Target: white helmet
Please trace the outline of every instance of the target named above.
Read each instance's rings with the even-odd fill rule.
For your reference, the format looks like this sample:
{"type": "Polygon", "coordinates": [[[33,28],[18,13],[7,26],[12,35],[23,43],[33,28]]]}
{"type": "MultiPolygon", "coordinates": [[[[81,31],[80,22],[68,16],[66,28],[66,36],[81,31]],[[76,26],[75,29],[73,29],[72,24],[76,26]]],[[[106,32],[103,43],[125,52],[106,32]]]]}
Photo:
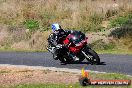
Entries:
{"type": "Polygon", "coordinates": [[[52,23],[52,28],[53,32],[62,28],[61,27],[59,24],[55,23],[53,25],[52,23]]]}

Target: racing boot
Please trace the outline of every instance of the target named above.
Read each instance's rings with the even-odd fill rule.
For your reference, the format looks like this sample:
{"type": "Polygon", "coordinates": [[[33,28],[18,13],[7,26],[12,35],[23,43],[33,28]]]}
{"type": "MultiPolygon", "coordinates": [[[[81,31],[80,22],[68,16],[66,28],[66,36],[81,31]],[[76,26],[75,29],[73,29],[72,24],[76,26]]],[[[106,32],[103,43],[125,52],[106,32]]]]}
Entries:
{"type": "Polygon", "coordinates": [[[53,53],[53,59],[58,60],[58,59],[57,55],[54,55],[53,53]]]}
{"type": "Polygon", "coordinates": [[[57,49],[54,49],[53,58],[56,60],[58,60],[58,53],[57,49]]]}
{"type": "Polygon", "coordinates": [[[76,56],[74,56],[73,59],[75,61],[79,61],[79,58],[76,56]]]}

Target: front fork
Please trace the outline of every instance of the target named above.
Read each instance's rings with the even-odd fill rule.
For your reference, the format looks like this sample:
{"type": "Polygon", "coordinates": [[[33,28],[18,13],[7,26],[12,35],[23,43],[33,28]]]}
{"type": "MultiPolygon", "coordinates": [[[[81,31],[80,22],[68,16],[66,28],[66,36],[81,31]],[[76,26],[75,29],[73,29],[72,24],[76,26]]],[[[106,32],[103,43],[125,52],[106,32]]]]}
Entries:
{"type": "Polygon", "coordinates": [[[83,55],[90,60],[92,58],[88,55],[83,51],[82,50],[83,55]]]}
{"type": "Polygon", "coordinates": [[[92,49],[90,47],[86,45],[82,50],[81,53],[82,51],[82,53],[87,59],[88,60],[90,61],[92,58],[88,53],[89,49],[92,49]],[[86,53],[87,53],[87,54],[86,55],[86,53]]]}

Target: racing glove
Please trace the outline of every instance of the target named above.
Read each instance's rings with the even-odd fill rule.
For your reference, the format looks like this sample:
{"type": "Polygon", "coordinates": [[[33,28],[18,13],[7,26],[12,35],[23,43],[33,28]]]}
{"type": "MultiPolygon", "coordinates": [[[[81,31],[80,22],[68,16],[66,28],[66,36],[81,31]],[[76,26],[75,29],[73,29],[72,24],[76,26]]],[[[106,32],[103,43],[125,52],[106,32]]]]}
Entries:
{"type": "Polygon", "coordinates": [[[63,47],[63,45],[61,44],[59,44],[55,46],[57,47],[55,48],[59,49],[63,47]]]}

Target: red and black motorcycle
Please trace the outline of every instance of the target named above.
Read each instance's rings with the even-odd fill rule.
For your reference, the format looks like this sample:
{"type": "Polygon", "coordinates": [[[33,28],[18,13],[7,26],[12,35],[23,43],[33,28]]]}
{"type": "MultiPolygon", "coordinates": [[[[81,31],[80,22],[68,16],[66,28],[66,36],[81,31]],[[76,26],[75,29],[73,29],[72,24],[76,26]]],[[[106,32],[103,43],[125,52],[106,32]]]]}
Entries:
{"type": "MultiPolygon", "coordinates": [[[[74,32],[70,34],[66,37],[62,38],[60,41],[61,44],[62,42],[64,46],[61,47],[58,51],[58,52],[57,56],[60,61],[64,63],[68,63],[73,62],[73,60],[71,56],[71,54],[77,55],[75,56],[79,58],[79,62],[81,62],[85,59],[86,59],[92,64],[98,64],[100,63],[100,59],[97,53],[93,50],[87,45],[87,39],[88,39],[82,32],[78,31],[74,31],[74,32]]],[[[50,44],[49,42],[48,48],[52,46],[50,44]]]]}

